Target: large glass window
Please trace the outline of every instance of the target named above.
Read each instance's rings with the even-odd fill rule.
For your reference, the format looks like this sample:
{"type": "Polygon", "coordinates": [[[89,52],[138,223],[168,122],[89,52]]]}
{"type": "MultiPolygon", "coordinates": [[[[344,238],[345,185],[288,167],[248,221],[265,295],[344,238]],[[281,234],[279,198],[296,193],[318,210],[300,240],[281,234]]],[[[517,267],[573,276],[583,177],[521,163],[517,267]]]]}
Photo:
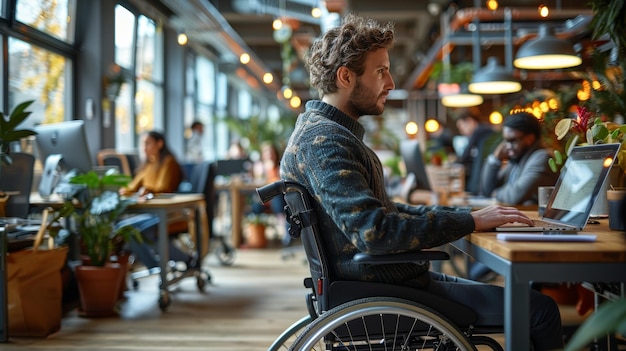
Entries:
{"type": "Polygon", "coordinates": [[[59,39],[72,44],[74,43],[74,27],[76,4],[75,0],[18,0],[16,8],[16,19],[21,22],[59,39]]]}
{"type": "Polygon", "coordinates": [[[158,129],[164,130],[163,103],[164,99],[163,78],[163,39],[161,33],[157,28],[155,21],[142,15],[137,15],[121,5],[117,5],[115,12],[115,63],[121,66],[123,70],[133,76],[133,81],[125,84],[115,101],[116,133],[116,147],[121,150],[132,149],[138,147],[139,140],[138,136],[149,130],[158,129]]]}
{"type": "Polygon", "coordinates": [[[69,61],[65,57],[15,38],[9,38],[8,43],[9,56],[8,60],[9,74],[9,105],[11,109],[20,103],[27,100],[36,100],[30,109],[33,113],[26,122],[31,125],[38,123],[49,123],[60,122],[64,120],[66,102],[70,76],[69,61]]]}
{"type": "Polygon", "coordinates": [[[133,68],[133,51],[134,43],[135,21],[135,15],[122,6],[118,5],[115,9],[115,62],[119,65],[127,69],[133,68]]]}

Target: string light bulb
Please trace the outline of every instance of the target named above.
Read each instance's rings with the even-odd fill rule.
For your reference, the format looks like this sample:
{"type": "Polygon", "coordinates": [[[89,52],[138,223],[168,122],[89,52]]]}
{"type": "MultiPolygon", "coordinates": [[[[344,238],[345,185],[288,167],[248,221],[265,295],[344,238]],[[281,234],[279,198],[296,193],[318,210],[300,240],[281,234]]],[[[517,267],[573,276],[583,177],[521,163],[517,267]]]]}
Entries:
{"type": "Polygon", "coordinates": [[[251,58],[250,59],[250,55],[248,53],[244,53],[240,55],[240,62],[245,65],[249,63],[251,58]]]}
{"type": "Polygon", "coordinates": [[[438,130],[439,130],[440,126],[439,122],[435,119],[429,119],[425,122],[425,126],[424,127],[426,131],[430,133],[435,132],[438,130]]]}
{"type": "Polygon", "coordinates": [[[266,84],[270,84],[272,83],[274,78],[272,73],[271,73],[268,72],[263,75],[263,82],[266,84]]]}
{"type": "Polygon", "coordinates": [[[278,18],[274,20],[272,24],[272,28],[275,30],[278,30],[282,28],[283,27],[283,23],[281,19],[278,18]]]}
{"type": "Polygon", "coordinates": [[[416,122],[412,121],[409,121],[405,126],[405,130],[406,134],[410,137],[417,135],[419,128],[416,122]]]}
{"type": "Polygon", "coordinates": [[[187,33],[182,32],[178,34],[177,39],[178,44],[182,46],[186,45],[188,42],[188,38],[186,34],[187,33]]]}

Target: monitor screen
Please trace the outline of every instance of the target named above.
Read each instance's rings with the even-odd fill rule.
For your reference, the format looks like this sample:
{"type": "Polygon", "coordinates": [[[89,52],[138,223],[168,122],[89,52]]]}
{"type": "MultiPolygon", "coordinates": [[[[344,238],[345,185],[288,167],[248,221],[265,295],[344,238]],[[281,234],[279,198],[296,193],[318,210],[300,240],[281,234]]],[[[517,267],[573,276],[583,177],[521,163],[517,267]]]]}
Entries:
{"type": "Polygon", "coordinates": [[[416,140],[402,140],[400,147],[400,152],[406,167],[406,170],[408,174],[412,173],[415,177],[416,189],[431,190],[429,180],[427,175],[424,161],[419,142],[416,140]]]}
{"type": "Polygon", "coordinates": [[[38,157],[43,165],[43,172],[39,190],[42,196],[49,196],[56,185],[60,173],[66,173],[72,170],[80,172],[87,172],[93,168],[92,158],[89,150],[84,125],[84,121],[77,120],[58,123],[38,125],[34,129],[37,133],[36,137],[37,151],[38,157]]]}

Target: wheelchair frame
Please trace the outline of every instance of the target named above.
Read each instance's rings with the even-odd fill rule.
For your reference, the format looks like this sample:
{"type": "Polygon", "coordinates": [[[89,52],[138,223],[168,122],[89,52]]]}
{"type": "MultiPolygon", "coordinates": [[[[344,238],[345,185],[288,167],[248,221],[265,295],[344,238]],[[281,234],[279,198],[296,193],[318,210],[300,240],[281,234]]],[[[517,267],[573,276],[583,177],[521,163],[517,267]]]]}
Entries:
{"type": "MultiPolygon", "coordinates": [[[[257,189],[261,201],[266,202],[275,196],[284,196],[286,204],[285,208],[290,226],[288,234],[295,238],[301,237],[311,274],[304,282],[305,287],[312,291],[306,295],[309,315],[303,317],[285,330],[267,350],[271,351],[284,350],[404,350],[413,349],[452,350],[476,350],[475,345],[485,345],[494,350],[501,351],[502,347],[493,339],[482,334],[502,333],[502,328],[473,326],[476,313],[464,305],[443,298],[423,290],[396,285],[358,281],[345,281],[334,279],[330,273],[317,225],[316,211],[313,200],[304,186],[292,181],[280,180],[257,189]]],[[[449,260],[448,252],[433,250],[378,256],[357,253],[352,260],[361,264],[387,264],[405,262],[413,262],[417,264],[428,264],[431,260],[449,260]]]]}

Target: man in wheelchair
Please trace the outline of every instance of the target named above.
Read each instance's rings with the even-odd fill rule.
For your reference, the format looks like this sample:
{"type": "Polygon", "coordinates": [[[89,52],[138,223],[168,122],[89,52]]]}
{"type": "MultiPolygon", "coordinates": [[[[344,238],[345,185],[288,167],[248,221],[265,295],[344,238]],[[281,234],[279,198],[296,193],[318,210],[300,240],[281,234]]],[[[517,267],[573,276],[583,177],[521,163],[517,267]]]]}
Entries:
{"type": "MultiPolygon", "coordinates": [[[[304,113],[300,115],[281,162],[281,178],[303,184],[314,199],[321,239],[326,248],[328,261],[335,275],[342,279],[397,284],[425,290],[472,308],[478,313],[478,323],[485,325],[503,325],[504,297],[502,288],[429,271],[429,266],[410,263],[375,265],[361,265],[354,262],[351,257],[360,252],[376,255],[414,251],[435,247],[451,242],[475,231],[484,231],[508,222],[532,223],[527,217],[515,208],[494,206],[471,212],[424,206],[413,206],[392,202],[385,192],[382,166],[376,155],[363,141],[364,129],[357,119],[365,115],[381,115],[388,95],[395,85],[390,73],[389,51],[394,41],[393,23],[384,25],[350,14],[344,20],[341,26],[331,29],[311,47],[306,62],[310,75],[310,84],[318,90],[321,100],[308,102],[304,113]]],[[[531,291],[531,341],[535,350],[562,349],[561,323],[558,307],[550,297],[531,291]]]]}

